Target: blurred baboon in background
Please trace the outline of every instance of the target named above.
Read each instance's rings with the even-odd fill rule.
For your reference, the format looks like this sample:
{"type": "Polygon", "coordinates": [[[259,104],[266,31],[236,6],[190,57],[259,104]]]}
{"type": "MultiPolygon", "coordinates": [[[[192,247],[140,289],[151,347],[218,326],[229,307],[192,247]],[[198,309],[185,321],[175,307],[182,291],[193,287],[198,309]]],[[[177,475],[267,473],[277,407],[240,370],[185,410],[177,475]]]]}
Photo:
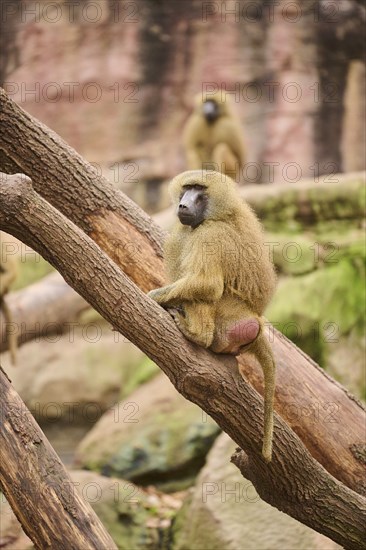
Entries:
{"type": "Polygon", "coordinates": [[[228,98],[222,96],[222,92],[215,92],[208,95],[200,94],[196,97],[194,111],[188,120],[184,130],[184,144],[188,169],[202,169],[219,171],[238,181],[241,169],[245,161],[245,150],[242,129],[239,122],[231,111],[228,98]]]}

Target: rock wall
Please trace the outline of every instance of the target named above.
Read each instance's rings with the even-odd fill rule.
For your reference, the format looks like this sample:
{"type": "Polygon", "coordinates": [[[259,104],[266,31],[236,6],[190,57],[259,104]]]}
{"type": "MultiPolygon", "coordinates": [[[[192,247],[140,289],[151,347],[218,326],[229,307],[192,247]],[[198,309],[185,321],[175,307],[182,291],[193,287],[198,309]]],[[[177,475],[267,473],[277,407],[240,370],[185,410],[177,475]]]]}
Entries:
{"type": "Polygon", "coordinates": [[[362,62],[362,27],[366,9],[356,1],[337,3],[311,0],[306,3],[257,1],[204,2],[200,0],[175,1],[161,0],[157,5],[148,0],[129,2],[114,0],[30,1],[8,0],[3,6],[3,27],[1,76],[9,95],[28,111],[53,129],[90,161],[97,163],[110,179],[139,198],[139,183],[144,182],[141,193],[147,202],[156,202],[160,182],[186,167],[180,139],[182,128],[190,112],[194,94],[208,87],[222,90],[223,96],[229,95],[242,125],[247,149],[247,163],[241,179],[251,182],[297,182],[300,177],[311,177],[315,174],[364,169],[365,134],[362,115],[365,108],[365,70],[362,62]]]}

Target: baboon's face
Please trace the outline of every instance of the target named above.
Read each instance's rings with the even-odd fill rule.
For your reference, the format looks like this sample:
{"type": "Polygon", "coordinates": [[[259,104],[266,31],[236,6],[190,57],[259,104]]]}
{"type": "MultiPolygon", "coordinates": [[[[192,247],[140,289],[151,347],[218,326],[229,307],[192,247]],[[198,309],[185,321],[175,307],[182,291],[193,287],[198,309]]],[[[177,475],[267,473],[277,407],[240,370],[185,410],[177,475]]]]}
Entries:
{"type": "Polygon", "coordinates": [[[194,228],[201,224],[205,219],[208,202],[208,196],[205,187],[199,184],[185,185],[178,205],[177,214],[180,221],[183,225],[188,225],[194,228]]]}
{"type": "Polygon", "coordinates": [[[202,108],[203,114],[206,120],[209,124],[211,124],[215,122],[219,116],[219,107],[215,100],[207,100],[203,103],[202,108]]]}

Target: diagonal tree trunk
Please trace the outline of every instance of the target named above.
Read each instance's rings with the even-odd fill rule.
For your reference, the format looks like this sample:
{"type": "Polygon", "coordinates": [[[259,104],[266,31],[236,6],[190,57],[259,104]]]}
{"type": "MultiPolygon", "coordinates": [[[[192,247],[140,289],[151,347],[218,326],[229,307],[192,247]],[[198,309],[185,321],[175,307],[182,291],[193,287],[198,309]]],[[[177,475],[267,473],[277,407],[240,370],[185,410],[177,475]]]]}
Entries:
{"type": "MultiPolygon", "coordinates": [[[[154,302],[145,296],[103,251],[75,225],[33,191],[30,178],[21,174],[6,177],[3,173],[0,188],[0,229],[7,225],[8,231],[44,256],[63,276],[68,283],[79,293],[117,329],[139,347],[160,366],[180,392],[212,416],[248,456],[245,462],[242,452],[235,459],[243,471],[249,470],[252,482],[263,499],[307,525],[331,538],[344,547],[356,550],[366,548],[364,537],[364,514],[366,510],[366,499],[334,478],[312,457],[300,440],[280,417],[276,414],[273,461],[266,465],[261,456],[263,413],[262,400],[254,389],[241,378],[234,358],[219,357],[185,340],[168,314],[154,302]]],[[[277,347],[275,349],[276,360],[279,360],[277,347]]]]}

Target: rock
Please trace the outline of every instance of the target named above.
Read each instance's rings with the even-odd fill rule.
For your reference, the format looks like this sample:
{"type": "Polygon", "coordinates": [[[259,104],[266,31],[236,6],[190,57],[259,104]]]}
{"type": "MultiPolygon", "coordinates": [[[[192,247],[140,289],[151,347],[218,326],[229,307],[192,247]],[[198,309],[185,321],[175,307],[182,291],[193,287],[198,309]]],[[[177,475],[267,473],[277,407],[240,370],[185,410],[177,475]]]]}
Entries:
{"type": "Polygon", "coordinates": [[[273,260],[278,274],[295,275],[302,275],[316,270],[316,256],[314,253],[314,242],[308,235],[272,233],[273,234],[266,234],[265,242],[267,243],[267,248],[269,252],[273,249],[273,260]]]}
{"type": "Polygon", "coordinates": [[[323,367],[333,367],[329,371],[351,391],[358,396],[365,396],[364,365],[364,346],[362,337],[364,328],[364,305],[366,300],[364,283],[365,271],[365,250],[363,242],[356,241],[351,246],[330,250],[327,257],[315,272],[297,277],[281,279],[276,293],[267,311],[266,315],[275,326],[323,367]],[[352,369],[349,368],[350,362],[349,349],[352,349],[352,369]]]}
{"type": "MultiPolygon", "coordinates": [[[[121,393],[120,397],[123,398],[129,395],[142,384],[150,380],[159,373],[161,373],[160,368],[134,346],[131,344],[128,346],[133,348],[133,354],[136,358],[139,358],[139,364],[131,360],[128,364],[127,357],[125,357],[124,361],[122,377],[121,393]]],[[[132,360],[132,353],[131,358],[132,360]]]]}
{"type": "Polygon", "coordinates": [[[90,504],[117,545],[120,550],[143,549],[154,550],[159,548],[159,541],[161,525],[159,521],[159,517],[154,508],[149,502],[148,496],[141,490],[130,482],[113,478],[100,476],[92,472],[78,471],[71,471],[71,476],[77,491],[90,504]],[[156,525],[152,526],[151,519],[156,519],[156,525]]]}
{"type": "Polygon", "coordinates": [[[197,407],[182,397],[164,375],[160,375],[138,389],[125,400],[114,407],[104,415],[82,441],[76,450],[76,465],[106,474],[131,480],[141,485],[153,484],[170,491],[179,489],[192,483],[193,478],[202,466],[208,451],[220,431],[216,424],[197,407]]]}
{"type": "MultiPolygon", "coordinates": [[[[34,340],[18,350],[16,368],[9,366],[5,369],[13,383],[16,390],[37,419],[42,422],[55,422],[60,419],[70,424],[74,421],[91,426],[100,417],[103,412],[138,385],[156,373],[159,369],[145,358],[144,354],[130,343],[123,341],[123,337],[117,333],[112,332],[109,325],[100,319],[91,323],[81,324],[62,335],[54,335],[40,341],[34,340]]],[[[9,364],[6,352],[4,364],[9,364]]]]}
{"type": "Polygon", "coordinates": [[[236,446],[226,434],[222,434],[217,440],[208,456],[207,461],[198,478],[195,485],[173,524],[173,550],[236,550],[240,549],[251,550],[265,549],[278,550],[288,549],[295,550],[333,550],[340,547],[333,542],[261,500],[257,494],[251,482],[242,477],[238,469],[229,460],[236,446]]]}
{"type": "Polygon", "coordinates": [[[339,229],[339,221],[348,222],[349,229],[355,227],[355,219],[359,222],[364,219],[365,203],[365,195],[364,191],[365,179],[365,172],[354,172],[354,173],[326,175],[322,176],[318,179],[302,179],[294,184],[282,182],[280,186],[272,185],[251,185],[242,187],[240,191],[241,195],[252,207],[263,222],[265,227],[276,232],[282,230],[286,232],[302,232],[304,228],[311,227],[325,221],[336,220],[339,229]]]}

